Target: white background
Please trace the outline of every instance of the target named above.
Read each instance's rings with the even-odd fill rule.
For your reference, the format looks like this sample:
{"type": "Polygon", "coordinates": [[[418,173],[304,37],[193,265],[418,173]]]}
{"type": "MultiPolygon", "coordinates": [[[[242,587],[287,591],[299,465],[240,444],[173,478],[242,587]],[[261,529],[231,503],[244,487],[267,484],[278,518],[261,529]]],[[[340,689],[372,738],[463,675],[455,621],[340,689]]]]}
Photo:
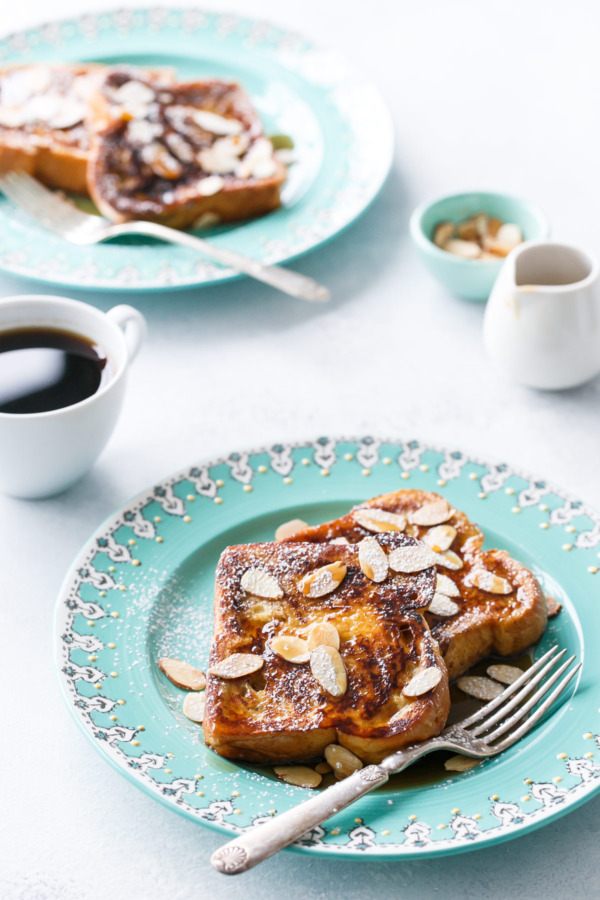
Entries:
{"type": "MultiPolygon", "coordinates": [[[[81,544],[110,512],[147,485],[197,459],[280,440],[340,434],[415,437],[513,463],[557,483],[600,507],[598,448],[600,380],[562,394],[540,394],[506,383],[487,363],[481,343],[482,306],[451,298],[419,267],[407,234],[408,215],[417,202],[440,193],[479,187],[520,193],[539,204],[552,220],[554,236],[598,249],[599,53],[600,6],[591,2],[485,2],[304,0],[300,2],[213,0],[211,7],[274,20],[342,53],[378,85],[393,113],[398,143],[393,172],[380,199],[348,233],[297,263],[298,269],[327,283],[335,295],[328,307],[313,308],[246,281],[192,292],[128,297],[148,316],[149,340],[132,371],[124,412],[115,435],[91,474],[65,496],[39,503],[0,499],[0,613],[2,722],[0,844],[0,898],[27,900],[143,897],[152,900],[210,897],[290,898],[359,897],[563,898],[600,895],[600,876],[595,862],[600,828],[600,797],[562,820],[518,841],[451,859],[396,863],[334,862],[283,855],[235,882],[213,873],[207,860],[222,838],[170,813],[129,785],[100,759],[72,722],[59,695],[52,660],[52,608],[62,577],[81,544]]],[[[7,2],[1,25],[6,31],[85,11],[79,0],[7,2]]],[[[2,277],[1,295],[27,292],[27,284],[2,277]]],[[[121,298],[81,294],[105,310],[121,298]]],[[[111,7],[96,3],[85,12],[111,7]]]]}

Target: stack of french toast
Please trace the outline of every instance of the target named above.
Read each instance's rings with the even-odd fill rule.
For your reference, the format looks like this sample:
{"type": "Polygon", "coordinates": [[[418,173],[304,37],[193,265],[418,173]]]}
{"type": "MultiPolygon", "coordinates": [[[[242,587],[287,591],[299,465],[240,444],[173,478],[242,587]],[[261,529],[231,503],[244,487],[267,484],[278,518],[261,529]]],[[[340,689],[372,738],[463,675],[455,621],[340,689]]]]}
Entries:
{"type": "Polygon", "coordinates": [[[521,653],[541,637],[548,618],[547,601],[533,573],[502,550],[482,550],[484,536],[477,526],[439,495],[417,490],[402,490],[366,501],[341,518],[312,528],[297,520],[278,530],[277,541],[228,547],[222,554],[216,571],[215,630],[210,656],[203,723],[205,742],[222,756],[264,764],[315,763],[333,745],[352,752],[362,763],[377,763],[400,747],[435,736],[444,728],[450,707],[449,682],[489,655],[508,657],[521,653]]]}
{"type": "Polygon", "coordinates": [[[271,211],[280,205],[280,192],[287,170],[263,132],[259,118],[245,92],[237,83],[213,80],[178,83],[171,71],[85,64],[12,66],[0,70],[0,172],[23,170],[49,186],[76,193],[89,195],[103,214],[116,223],[140,218],[182,228],[246,218],[271,211]]]}

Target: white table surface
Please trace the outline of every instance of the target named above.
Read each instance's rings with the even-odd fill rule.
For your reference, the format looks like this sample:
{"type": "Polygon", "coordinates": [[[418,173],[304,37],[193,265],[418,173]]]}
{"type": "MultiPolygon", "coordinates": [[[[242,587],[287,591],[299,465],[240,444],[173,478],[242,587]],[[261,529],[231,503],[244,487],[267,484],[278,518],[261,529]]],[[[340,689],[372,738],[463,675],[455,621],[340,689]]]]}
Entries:
{"type": "MultiPolygon", "coordinates": [[[[540,394],[512,385],[489,368],[481,343],[482,307],[450,297],[421,270],[406,233],[410,210],[426,196],[478,186],[524,194],[547,210],[556,235],[594,249],[598,237],[597,188],[600,6],[591,2],[443,2],[303,0],[301,4],[261,0],[212,0],[211,6],[268,19],[297,30],[355,60],[380,88],[392,110],[398,138],[393,172],[380,199],[358,223],[338,239],[297,263],[298,269],[331,285],[334,300],[322,308],[301,304],[247,281],[199,291],[128,297],[148,316],[149,341],[132,369],[124,411],[116,433],[92,472],[66,495],[39,503],[0,498],[0,603],[2,727],[2,786],[0,790],[0,897],[23,900],[80,900],[135,897],[157,900],[234,896],[239,890],[247,898],[397,897],[495,900],[600,896],[599,845],[600,797],[552,825],[513,842],[448,859],[386,863],[320,860],[284,854],[234,882],[214,872],[207,861],[222,838],[171,813],[134,788],[103,762],[74,725],[59,694],[52,658],[53,602],[65,571],[82,543],[107,515],[143,487],[199,458],[276,441],[339,433],[413,437],[506,460],[562,485],[600,507],[598,456],[600,380],[561,394],[540,394]],[[357,352],[372,353],[372,365],[357,364],[357,352]]],[[[83,11],[80,0],[6,4],[1,28],[10,30],[83,11]]],[[[2,277],[0,296],[28,292],[27,283],[2,277]]],[[[80,296],[106,310],[120,298],[84,294],[80,296]]]]}

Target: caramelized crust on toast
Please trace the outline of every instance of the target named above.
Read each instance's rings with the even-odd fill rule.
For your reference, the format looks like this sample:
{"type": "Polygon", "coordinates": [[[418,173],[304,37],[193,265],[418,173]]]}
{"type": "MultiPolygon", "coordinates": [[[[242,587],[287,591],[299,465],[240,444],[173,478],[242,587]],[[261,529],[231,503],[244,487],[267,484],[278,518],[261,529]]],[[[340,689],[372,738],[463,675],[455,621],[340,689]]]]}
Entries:
{"type": "MultiPolygon", "coordinates": [[[[457,530],[450,549],[459,556],[460,569],[451,569],[439,564],[438,572],[451,579],[456,586],[459,595],[451,598],[458,607],[458,612],[451,616],[436,615],[429,611],[424,612],[432,633],[439,643],[450,679],[457,677],[477,662],[492,654],[507,656],[518,654],[539,639],[546,626],[547,612],[545,597],[537,581],[530,571],[502,550],[482,551],[484,534],[461,512],[451,508],[443,523],[457,530]],[[489,572],[507,581],[512,589],[508,594],[493,593],[473,584],[473,579],[479,572],[489,572]]],[[[426,504],[443,501],[438,494],[415,490],[402,490],[380,496],[359,505],[350,514],[328,523],[299,530],[288,541],[328,541],[342,537],[354,544],[372,532],[357,522],[356,511],[374,508],[403,516],[407,519],[406,532],[419,540],[425,539],[431,527],[412,523],[411,518],[426,504]]]]}
{"type": "Polygon", "coordinates": [[[12,66],[0,69],[0,172],[23,170],[49,186],[78,193],[87,193],[87,163],[89,151],[89,136],[85,121],[89,96],[95,90],[104,67],[90,64],[68,65],[34,65],[12,66]]]}
{"type": "Polygon", "coordinates": [[[285,167],[275,158],[271,144],[263,135],[259,119],[247,96],[238,84],[215,80],[175,85],[152,83],[138,73],[113,71],[109,73],[93,100],[91,123],[95,132],[88,171],[89,192],[103,214],[115,222],[137,219],[153,221],[179,228],[185,228],[208,216],[216,220],[237,220],[267,212],[280,206],[280,187],[287,176],[285,167]]]}
{"type": "MultiPolygon", "coordinates": [[[[215,631],[210,657],[204,730],[206,743],[223,756],[260,763],[305,762],[319,757],[327,745],[336,741],[355,752],[365,762],[376,762],[403,745],[438,734],[445,724],[449,707],[448,679],[438,646],[419,610],[431,602],[435,585],[435,571],[432,567],[411,576],[389,572],[385,580],[377,584],[362,574],[357,547],[322,543],[273,543],[229,547],[222,555],[216,572],[215,631]],[[324,622],[334,624],[340,636],[339,652],[346,670],[347,688],[340,696],[332,696],[313,675],[310,663],[291,663],[272,650],[270,640],[281,635],[306,637],[312,625],[324,622]],[[347,572],[339,585],[325,596],[309,597],[299,587],[305,576],[331,563],[342,563],[347,572]],[[264,662],[260,671],[245,677],[227,680],[209,672],[212,668],[235,652],[257,654],[264,662]],[[283,593],[279,599],[261,599],[243,590],[240,580],[248,570],[257,568],[273,577],[283,593]],[[401,692],[416,672],[431,667],[441,670],[439,683],[428,692],[408,700],[401,692]]],[[[389,549],[416,545],[412,539],[402,534],[382,534],[377,539],[389,549]]]]}

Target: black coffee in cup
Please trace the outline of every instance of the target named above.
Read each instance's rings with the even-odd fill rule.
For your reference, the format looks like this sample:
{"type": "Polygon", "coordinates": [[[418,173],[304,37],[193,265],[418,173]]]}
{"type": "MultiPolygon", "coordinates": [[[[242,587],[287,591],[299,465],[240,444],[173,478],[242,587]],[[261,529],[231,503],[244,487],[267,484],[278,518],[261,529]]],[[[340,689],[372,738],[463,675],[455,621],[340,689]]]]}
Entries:
{"type": "Polygon", "coordinates": [[[0,331],[0,413],[23,414],[48,412],[73,405],[95,394],[110,377],[110,369],[106,353],[91,341],[80,335],[71,332],[49,328],[23,328],[12,330],[0,331]]]}

